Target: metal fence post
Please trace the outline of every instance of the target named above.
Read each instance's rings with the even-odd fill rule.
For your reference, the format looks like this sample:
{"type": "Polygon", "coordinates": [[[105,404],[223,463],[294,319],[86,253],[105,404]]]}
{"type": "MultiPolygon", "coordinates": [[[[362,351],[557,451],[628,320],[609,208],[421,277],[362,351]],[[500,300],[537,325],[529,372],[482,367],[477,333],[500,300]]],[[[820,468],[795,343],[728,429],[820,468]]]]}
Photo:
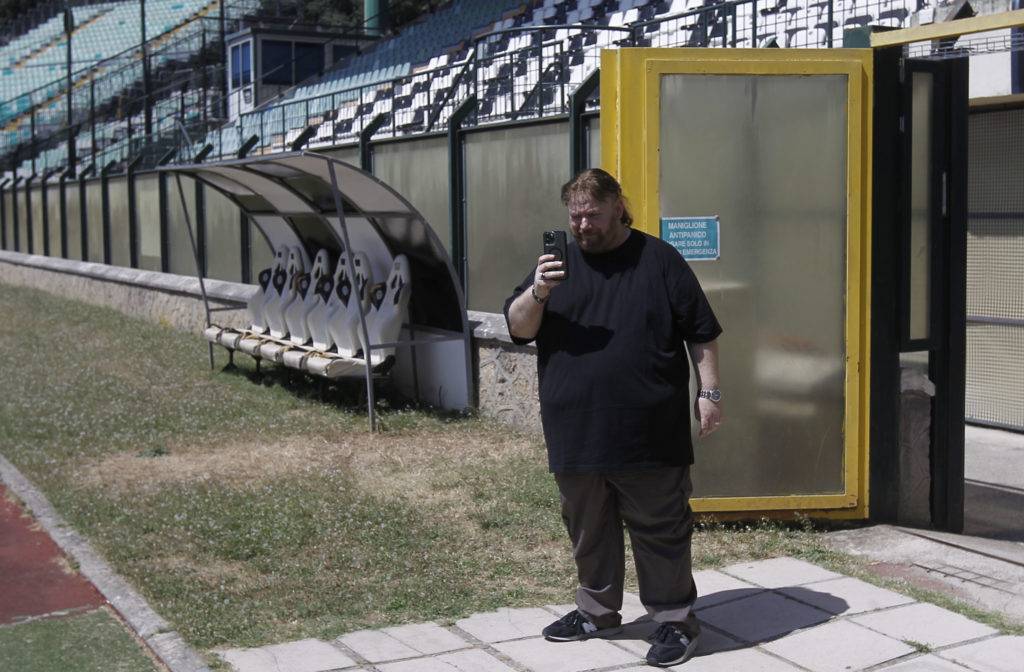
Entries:
{"type": "Polygon", "coordinates": [[[34,254],[34,236],[32,210],[31,185],[32,181],[38,177],[38,174],[34,173],[25,179],[25,214],[26,236],[26,249],[29,254],[34,254]]]}
{"type": "Polygon", "coordinates": [[[11,178],[4,178],[0,185],[0,249],[7,250],[7,228],[6,199],[6,188],[11,178]]]}
{"type": "Polygon", "coordinates": [[[86,193],[86,180],[89,174],[93,172],[95,167],[95,163],[91,163],[86,167],[80,171],[77,177],[79,186],[79,206],[80,228],[80,252],[82,261],[89,261],[88,230],[87,200],[86,193]]]}
{"type": "Polygon", "coordinates": [[[450,246],[453,263],[463,289],[463,293],[468,296],[467,287],[468,277],[466,247],[466,205],[465,160],[464,147],[461,127],[466,118],[476,109],[477,101],[476,96],[471,96],[454,110],[448,122],[449,184],[450,212],[450,246]]]}

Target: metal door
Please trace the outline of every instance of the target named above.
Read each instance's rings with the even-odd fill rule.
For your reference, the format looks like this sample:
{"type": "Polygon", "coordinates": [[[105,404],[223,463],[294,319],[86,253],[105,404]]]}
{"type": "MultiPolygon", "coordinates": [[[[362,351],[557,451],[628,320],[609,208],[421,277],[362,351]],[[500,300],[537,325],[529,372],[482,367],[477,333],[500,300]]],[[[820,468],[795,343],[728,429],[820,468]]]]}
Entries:
{"type": "Polygon", "coordinates": [[[724,326],[720,369],[726,416],[722,429],[696,445],[694,509],[719,512],[817,512],[834,516],[865,517],[868,511],[866,485],[869,336],[868,331],[872,53],[868,50],[780,50],[624,49],[606,53],[602,63],[602,154],[604,167],[619,176],[634,209],[635,226],[676,244],[685,257],[694,226],[712,249],[697,250],[690,261],[724,326]]]}
{"type": "Polygon", "coordinates": [[[927,465],[923,521],[919,515],[911,521],[957,532],[963,528],[964,410],[966,332],[966,218],[967,59],[929,60],[903,59],[901,47],[878,50],[876,57],[876,170],[873,296],[872,305],[872,426],[880,429],[873,435],[871,481],[874,516],[881,520],[901,520],[908,495],[908,451],[919,451],[918,460],[927,465]],[[916,370],[934,384],[929,435],[913,446],[900,407],[900,376],[916,370]]]}

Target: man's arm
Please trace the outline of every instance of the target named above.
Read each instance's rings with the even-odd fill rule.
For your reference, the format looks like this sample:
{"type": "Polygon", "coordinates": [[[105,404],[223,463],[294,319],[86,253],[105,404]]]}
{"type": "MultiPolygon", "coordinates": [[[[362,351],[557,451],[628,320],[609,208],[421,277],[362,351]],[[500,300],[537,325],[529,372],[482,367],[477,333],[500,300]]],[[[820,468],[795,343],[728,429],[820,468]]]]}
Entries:
{"type": "MultiPolygon", "coordinates": [[[[718,364],[718,347],[717,339],[704,343],[688,343],[687,345],[694,367],[698,389],[717,389],[719,385],[718,364]]],[[[698,396],[694,404],[695,418],[700,424],[700,437],[705,436],[716,430],[721,423],[722,415],[721,402],[715,402],[698,396]]]]}
{"type": "Polygon", "coordinates": [[[556,258],[551,254],[539,256],[538,265],[534,274],[534,283],[531,289],[523,292],[513,301],[508,310],[508,325],[510,334],[517,338],[532,340],[538,333],[543,319],[545,304],[553,289],[559,284],[564,273],[560,270],[561,262],[552,261],[556,258]]]}
{"type": "Polygon", "coordinates": [[[544,305],[537,302],[530,291],[524,291],[510,305],[508,313],[508,324],[510,334],[515,337],[530,340],[536,337],[543,319],[544,305]]]}

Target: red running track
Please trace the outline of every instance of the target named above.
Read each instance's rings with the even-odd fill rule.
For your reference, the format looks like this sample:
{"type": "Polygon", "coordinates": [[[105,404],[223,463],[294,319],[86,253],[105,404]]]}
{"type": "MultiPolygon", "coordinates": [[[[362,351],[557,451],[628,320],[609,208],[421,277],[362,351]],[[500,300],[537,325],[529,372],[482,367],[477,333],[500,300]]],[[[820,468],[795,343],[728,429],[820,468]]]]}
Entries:
{"type": "Polygon", "coordinates": [[[4,486],[0,483],[0,625],[4,625],[86,612],[102,606],[106,601],[96,588],[77,571],[72,570],[61,550],[45,531],[15,501],[4,486]]]}

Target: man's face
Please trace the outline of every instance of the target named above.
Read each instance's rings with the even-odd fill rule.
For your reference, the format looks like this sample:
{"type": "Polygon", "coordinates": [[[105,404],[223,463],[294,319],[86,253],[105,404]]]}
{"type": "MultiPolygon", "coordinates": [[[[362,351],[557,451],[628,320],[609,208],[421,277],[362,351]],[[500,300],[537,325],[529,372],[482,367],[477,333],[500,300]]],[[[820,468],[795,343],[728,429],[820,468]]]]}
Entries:
{"type": "Polygon", "coordinates": [[[622,243],[628,235],[628,228],[621,221],[624,207],[621,198],[602,200],[581,193],[572,197],[568,205],[570,232],[583,252],[597,254],[610,251],[622,243]]]}

